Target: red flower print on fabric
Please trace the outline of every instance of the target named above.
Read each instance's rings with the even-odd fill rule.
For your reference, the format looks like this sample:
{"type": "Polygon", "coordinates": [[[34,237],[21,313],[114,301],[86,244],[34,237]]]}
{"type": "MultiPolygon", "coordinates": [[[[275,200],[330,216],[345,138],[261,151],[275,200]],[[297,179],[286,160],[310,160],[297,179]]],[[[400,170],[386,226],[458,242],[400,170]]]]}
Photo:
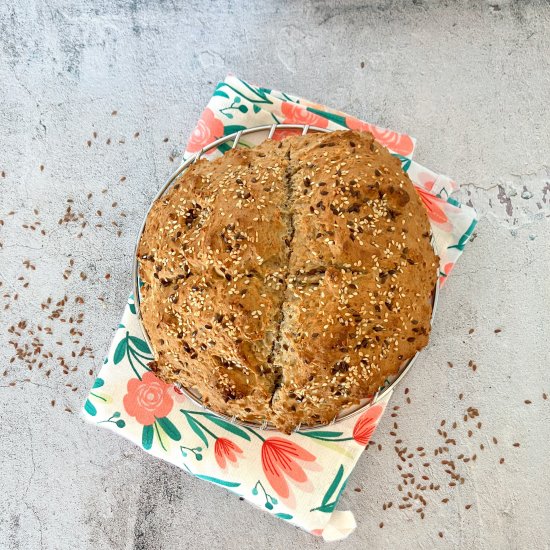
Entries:
{"type": "Polygon", "coordinates": [[[414,146],[413,140],[408,135],[402,134],[386,129],[375,126],[352,117],[346,117],[346,123],[347,127],[354,130],[370,132],[377,141],[392,151],[403,156],[408,156],[413,152],[414,146]]]}
{"type": "Polygon", "coordinates": [[[270,437],[265,440],[262,446],[261,453],[262,467],[267,479],[277,494],[283,498],[289,497],[290,493],[287,477],[297,482],[304,482],[308,479],[306,474],[298,461],[312,462],[316,460],[315,456],[303,448],[289,440],[279,437],[270,437]]]}
{"type": "Polygon", "coordinates": [[[224,135],[224,125],[219,119],[215,118],[213,111],[209,108],[206,108],[203,112],[195,128],[192,133],[187,145],[187,151],[193,153],[200,151],[205,146],[224,135]]]}
{"type": "Polygon", "coordinates": [[[281,108],[283,114],[285,118],[283,123],[288,124],[306,124],[323,128],[327,128],[329,120],[309,111],[301,105],[288,102],[283,102],[281,108]]]}
{"type": "Polygon", "coordinates": [[[438,224],[447,224],[448,219],[442,207],[447,202],[420,187],[415,185],[415,188],[428,212],[428,217],[434,222],[438,224]]]}
{"type": "Polygon", "coordinates": [[[384,411],[384,407],[380,405],[374,405],[361,415],[355,425],[353,431],[353,439],[361,445],[366,446],[376,429],[378,422],[384,411]]]}
{"type": "Polygon", "coordinates": [[[173,406],[173,400],[170,394],[172,386],[157,378],[153,372],[146,372],[143,376],[142,380],[135,378],[129,380],[127,386],[127,393],[123,399],[123,404],[126,411],[129,415],[136,418],[137,422],[145,426],[153,425],[156,419],[166,417],[170,412],[173,406]]]}
{"type": "Polygon", "coordinates": [[[280,141],[288,137],[293,136],[301,135],[302,131],[303,130],[297,129],[276,129],[272,137],[273,140],[280,141]]]}
{"type": "Polygon", "coordinates": [[[242,454],[243,452],[240,447],[231,441],[225,438],[221,438],[216,439],[214,449],[215,458],[220,468],[225,469],[228,460],[233,463],[236,463],[238,458],[237,454],[242,454]]]}

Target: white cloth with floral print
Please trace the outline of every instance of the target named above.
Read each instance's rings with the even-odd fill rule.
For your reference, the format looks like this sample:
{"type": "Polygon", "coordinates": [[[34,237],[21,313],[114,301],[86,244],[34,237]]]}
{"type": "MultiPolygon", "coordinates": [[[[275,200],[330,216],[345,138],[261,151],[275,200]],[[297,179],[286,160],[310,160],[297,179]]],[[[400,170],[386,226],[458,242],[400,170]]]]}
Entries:
{"type": "MultiPolygon", "coordinates": [[[[192,404],[174,387],[159,380],[146,366],[153,357],[144,339],[136,314],[134,300],[130,297],[107,357],[86,401],[82,414],[86,420],[124,436],[154,456],[172,463],[198,478],[223,486],[270,513],[328,541],[343,539],[356,528],[352,512],[334,510],[349,476],[375,430],[391,395],[390,390],[382,400],[360,415],[321,429],[288,435],[238,426],[192,404]]],[[[458,188],[453,181],[412,162],[414,140],[408,136],[373,126],[338,111],[284,93],[255,86],[231,76],[220,83],[191,136],[184,159],[219,137],[246,128],[279,122],[308,124],[331,129],[353,128],[371,131],[375,137],[400,159],[428,210],[437,252],[441,258],[440,275],[443,283],[465,246],[477,221],[475,211],[456,202],[449,195],[458,188]]],[[[211,158],[226,151],[227,145],[207,155],[211,158]]],[[[258,138],[247,138],[246,145],[254,145],[258,138]]],[[[276,139],[284,137],[283,132],[277,132],[276,139]]]]}

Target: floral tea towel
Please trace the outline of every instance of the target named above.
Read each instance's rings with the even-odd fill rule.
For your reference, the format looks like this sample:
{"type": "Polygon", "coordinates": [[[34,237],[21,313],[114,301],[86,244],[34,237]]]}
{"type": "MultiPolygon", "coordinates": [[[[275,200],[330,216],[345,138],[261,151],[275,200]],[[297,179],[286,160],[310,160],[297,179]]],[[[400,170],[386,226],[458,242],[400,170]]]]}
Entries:
{"type": "MultiPolygon", "coordinates": [[[[330,426],[288,435],[273,431],[263,431],[233,424],[191,403],[177,388],[158,379],[148,366],[153,357],[139,325],[134,300],[130,297],[108,354],[86,401],[82,415],[86,420],[122,435],[154,456],[170,462],[194,476],[226,488],[272,514],[328,541],[346,538],[356,527],[352,512],[335,510],[348,478],[375,429],[392,394],[389,390],[382,400],[359,415],[330,426]]],[[[457,187],[454,182],[411,161],[415,142],[411,137],[377,127],[335,110],[284,93],[255,86],[231,76],[218,84],[188,143],[185,159],[216,139],[242,129],[273,123],[300,123],[332,129],[368,130],[400,160],[427,208],[437,251],[441,259],[439,281],[444,282],[462,251],[477,222],[475,211],[457,202],[449,196],[457,187]]],[[[231,146],[223,144],[207,156],[212,158],[225,152],[231,146]]],[[[291,131],[277,131],[274,138],[279,140],[291,131]]],[[[258,138],[245,137],[245,145],[254,145],[258,138]]]]}

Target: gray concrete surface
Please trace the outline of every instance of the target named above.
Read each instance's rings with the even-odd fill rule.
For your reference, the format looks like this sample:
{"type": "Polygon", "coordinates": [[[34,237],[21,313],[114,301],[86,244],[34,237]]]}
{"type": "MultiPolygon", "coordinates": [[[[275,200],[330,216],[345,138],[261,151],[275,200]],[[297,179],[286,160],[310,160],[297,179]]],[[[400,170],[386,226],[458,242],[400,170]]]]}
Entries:
{"type": "Polygon", "coordinates": [[[0,5],[0,314],[0,549],[247,549],[322,548],[323,542],[255,509],[220,488],[210,486],[152,458],[115,435],[84,424],[77,415],[117,323],[130,286],[131,255],[136,231],[152,195],[168,174],[216,81],[230,71],[247,79],[333,105],[375,122],[411,133],[418,138],[417,160],[459,180],[461,200],[474,203],[481,216],[474,238],[443,293],[431,345],[394,399],[397,417],[385,416],[369,452],[362,457],[339,508],[354,510],[359,525],[353,536],[332,548],[550,548],[550,399],[549,339],[550,93],[550,7],[549,3],[496,0],[474,2],[382,1],[228,1],[17,0],[0,5]],[[400,510],[418,490],[404,484],[401,474],[409,472],[425,486],[424,520],[413,507],[400,510]],[[397,438],[414,456],[402,462],[393,447],[397,438]],[[457,442],[434,456],[446,436],[457,442]],[[52,313],[65,294],[68,300],[57,317],[52,313]],[[450,460],[463,481],[452,481],[450,460]],[[40,307],[51,296],[49,310],[40,307]]]}

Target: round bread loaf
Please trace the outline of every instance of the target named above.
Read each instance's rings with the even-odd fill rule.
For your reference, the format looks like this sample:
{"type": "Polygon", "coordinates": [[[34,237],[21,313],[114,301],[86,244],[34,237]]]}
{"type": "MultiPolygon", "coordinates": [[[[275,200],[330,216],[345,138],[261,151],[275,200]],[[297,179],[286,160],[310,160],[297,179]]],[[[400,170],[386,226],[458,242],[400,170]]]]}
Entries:
{"type": "Polygon", "coordinates": [[[330,422],[343,409],[371,396],[410,358],[427,344],[430,330],[431,296],[436,283],[438,259],[432,248],[430,228],[425,208],[399,161],[367,133],[342,131],[266,141],[253,149],[238,148],[213,161],[201,160],[190,166],[150,211],[138,248],[143,323],[154,349],[155,361],[150,365],[160,378],[198,391],[206,407],[248,421],[269,421],[286,433],[296,426],[330,422]]]}

